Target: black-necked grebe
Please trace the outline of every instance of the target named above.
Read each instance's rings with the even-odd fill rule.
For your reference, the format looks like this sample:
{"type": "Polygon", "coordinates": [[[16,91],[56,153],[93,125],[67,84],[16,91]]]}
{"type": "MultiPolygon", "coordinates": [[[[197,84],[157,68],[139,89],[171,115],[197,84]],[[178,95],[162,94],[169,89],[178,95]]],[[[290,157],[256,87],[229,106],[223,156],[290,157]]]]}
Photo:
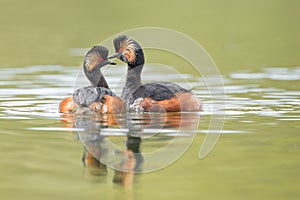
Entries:
{"type": "Polygon", "coordinates": [[[59,111],[62,113],[73,113],[77,111],[79,107],[87,108],[92,111],[98,113],[112,113],[121,112],[125,110],[125,105],[123,100],[115,95],[110,89],[100,69],[104,66],[108,64],[116,64],[107,60],[108,53],[108,49],[102,46],[94,46],[86,55],[83,64],[84,72],[86,76],[89,80],[91,84],[91,86],[84,87],[80,88],[73,93],[73,95],[62,100],[59,107],[59,111]]]}
{"type": "Polygon", "coordinates": [[[201,111],[201,104],[199,99],[193,94],[191,90],[187,90],[176,84],[169,82],[154,82],[142,84],[141,79],[141,73],[145,62],[144,55],[143,51],[140,45],[134,40],[124,35],[122,35],[114,39],[114,46],[116,53],[108,58],[117,58],[126,63],[128,67],[127,72],[126,82],[121,96],[125,101],[127,110],[136,111],[165,111],[169,112],[182,111],[201,111]]]}

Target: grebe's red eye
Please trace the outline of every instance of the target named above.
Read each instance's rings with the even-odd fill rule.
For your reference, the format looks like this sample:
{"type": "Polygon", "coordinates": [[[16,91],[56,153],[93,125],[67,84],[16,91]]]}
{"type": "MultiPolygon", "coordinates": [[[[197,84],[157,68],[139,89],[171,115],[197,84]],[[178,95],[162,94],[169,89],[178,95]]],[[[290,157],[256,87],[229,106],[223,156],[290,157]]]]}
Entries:
{"type": "Polygon", "coordinates": [[[99,57],[99,61],[102,62],[103,60],[103,58],[101,57],[99,57]]]}

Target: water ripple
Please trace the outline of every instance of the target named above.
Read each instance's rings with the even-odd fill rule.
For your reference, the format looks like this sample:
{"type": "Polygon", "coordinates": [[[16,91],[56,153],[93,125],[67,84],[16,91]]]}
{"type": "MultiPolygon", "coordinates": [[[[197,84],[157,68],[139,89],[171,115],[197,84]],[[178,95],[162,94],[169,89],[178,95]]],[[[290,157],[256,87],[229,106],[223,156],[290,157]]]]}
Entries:
{"type": "MultiPolygon", "coordinates": [[[[30,119],[35,116],[56,118],[59,119],[57,108],[59,101],[66,96],[72,93],[73,89],[88,84],[82,72],[78,72],[79,67],[68,67],[56,65],[30,66],[19,68],[1,68],[0,93],[0,118],[4,119],[30,119]]],[[[300,67],[290,68],[278,68],[268,67],[259,72],[234,72],[224,77],[226,96],[226,114],[228,117],[239,118],[244,117],[245,119],[240,121],[250,124],[251,120],[247,120],[248,115],[264,116],[273,117],[282,121],[298,121],[300,112],[300,91],[293,89],[289,89],[291,85],[299,85],[300,75],[300,67]],[[276,84],[272,81],[276,79],[276,84]]],[[[213,110],[212,103],[217,104],[223,104],[221,96],[216,93],[222,89],[218,84],[212,88],[207,88],[202,78],[187,74],[177,74],[169,70],[160,72],[156,67],[150,67],[143,73],[143,81],[148,82],[161,79],[163,73],[164,81],[176,82],[185,87],[193,89],[194,93],[203,101],[203,109],[202,116],[207,116],[217,112],[213,110]],[[211,96],[211,90],[214,90],[214,97],[211,96]]],[[[104,73],[113,90],[119,95],[121,92],[125,76],[125,67],[119,70],[111,67],[104,69],[104,73]]]]}

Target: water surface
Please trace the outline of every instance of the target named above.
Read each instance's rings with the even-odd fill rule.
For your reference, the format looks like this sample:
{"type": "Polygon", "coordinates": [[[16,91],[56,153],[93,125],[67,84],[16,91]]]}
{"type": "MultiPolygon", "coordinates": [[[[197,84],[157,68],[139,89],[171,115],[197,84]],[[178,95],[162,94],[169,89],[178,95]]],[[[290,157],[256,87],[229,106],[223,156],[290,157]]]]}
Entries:
{"type": "MultiPolygon", "coordinates": [[[[182,118],[175,115],[156,114],[158,115],[141,114],[131,115],[129,121],[134,124],[129,126],[124,116],[119,116],[117,124],[108,117],[102,116],[96,120],[80,121],[74,124],[74,120],[59,114],[57,108],[61,99],[70,94],[77,86],[85,84],[85,80],[80,78],[74,84],[74,79],[78,72],[78,67],[50,66],[30,66],[19,68],[1,68],[0,97],[1,157],[0,165],[1,173],[0,185],[1,195],[4,199],[18,199],[22,198],[43,199],[63,198],[68,199],[97,198],[110,199],[180,199],[184,198],[193,199],[298,199],[300,195],[299,191],[300,165],[299,155],[300,149],[299,123],[300,119],[300,68],[266,67],[259,71],[241,70],[223,75],[226,94],[226,119],[221,138],[211,153],[201,161],[198,157],[199,149],[206,134],[216,134],[219,130],[208,130],[212,112],[211,97],[201,78],[188,74],[180,76],[148,66],[143,76],[143,80],[148,81],[160,78],[163,73],[165,80],[177,82],[187,87],[193,87],[195,93],[203,102],[203,111],[193,116],[186,115],[182,118]],[[127,141],[132,141],[137,145],[142,154],[161,148],[177,134],[179,122],[191,123],[192,119],[197,119],[195,131],[179,137],[184,138],[196,136],[193,143],[183,155],[173,164],[156,172],[124,175],[119,171],[100,164],[91,158],[99,156],[99,142],[108,137],[115,145],[124,150],[129,149],[127,141]],[[138,133],[142,132],[142,142],[128,137],[125,132],[131,127],[138,127],[138,133]],[[101,130],[101,134],[92,134],[90,138],[86,133],[78,130],[97,122],[96,131],[101,130]],[[190,80],[189,84],[184,84],[186,77],[190,80]],[[120,124],[126,125],[120,129],[120,124]],[[156,123],[149,124],[149,120],[156,123]]],[[[117,77],[123,76],[125,68],[119,71],[110,68],[105,70],[105,74],[114,91],[120,93],[122,85],[117,77]]],[[[147,158],[142,156],[129,160],[127,166],[141,170],[148,167],[147,158]]]]}

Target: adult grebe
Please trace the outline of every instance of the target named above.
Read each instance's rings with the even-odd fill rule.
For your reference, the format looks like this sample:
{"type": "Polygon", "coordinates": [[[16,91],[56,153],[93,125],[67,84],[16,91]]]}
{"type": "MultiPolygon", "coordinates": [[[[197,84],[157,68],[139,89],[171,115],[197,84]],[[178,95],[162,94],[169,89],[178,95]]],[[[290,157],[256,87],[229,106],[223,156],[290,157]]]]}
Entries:
{"type": "Polygon", "coordinates": [[[154,82],[142,84],[141,79],[141,74],[144,64],[144,54],[142,49],[140,45],[134,40],[124,35],[122,35],[116,38],[115,38],[113,42],[116,53],[108,58],[117,58],[126,63],[128,67],[127,72],[126,82],[121,96],[125,101],[127,110],[136,111],[165,111],[169,112],[176,111],[201,111],[201,105],[200,100],[196,98],[193,94],[191,90],[187,90],[176,84],[169,82],[154,82]]]}
{"type": "Polygon", "coordinates": [[[80,88],[73,93],[73,95],[62,100],[59,107],[59,111],[62,113],[73,113],[79,110],[84,110],[79,108],[87,108],[92,111],[98,113],[112,113],[121,112],[125,110],[125,105],[123,100],[115,95],[110,89],[100,69],[104,66],[108,64],[116,64],[107,60],[108,52],[108,48],[101,46],[94,46],[86,55],[83,64],[84,72],[86,76],[89,80],[91,84],[91,86],[84,87],[80,88]]]}

